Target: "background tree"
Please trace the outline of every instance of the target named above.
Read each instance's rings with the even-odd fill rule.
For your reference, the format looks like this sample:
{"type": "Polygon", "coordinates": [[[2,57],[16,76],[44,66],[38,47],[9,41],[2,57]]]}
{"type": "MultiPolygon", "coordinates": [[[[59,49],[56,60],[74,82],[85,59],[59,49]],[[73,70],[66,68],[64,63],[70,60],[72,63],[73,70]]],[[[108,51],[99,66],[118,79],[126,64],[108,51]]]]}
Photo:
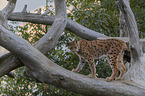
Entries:
{"type": "MultiPolygon", "coordinates": [[[[85,26],[92,29],[103,33],[109,36],[113,36],[113,33],[115,36],[119,36],[119,34],[114,34],[114,32],[119,33],[119,29],[118,25],[116,25],[118,22],[118,20],[116,20],[117,19],[119,15],[118,16],[119,10],[117,9],[117,5],[114,4],[116,7],[116,11],[111,11],[114,7],[113,6],[109,7],[110,8],[110,12],[108,9],[108,7],[106,9],[103,5],[104,3],[104,5],[109,3],[109,1],[104,1],[106,2],[101,1],[101,5],[97,1],[94,5],[94,2],[90,1],[86,1],[89,2],[86,4],[82,3],[83,4],[79,6],[77,5],[82,4],[78,2],[72,2],[69,0],[67,7],[70,4],[74,4],[75,8],[68,16],[73,19],[85,26]],[[115,18],[116,24],[113,21],[114,19],[115,18]],[[91,16],[88,16],[88,14],[91,14],[91,16]],[[115,13],[116,14],[111,14],[111,13],[115,13]],[[98,10],[98,11],[95,10],[99,9],[98,10]],[[87,17],[89,19],[86,19],[87,17]],[[93,18],[98,18],[96,19],[93,18]],[[98,21],[96,20],[99,19],[98,21]],[[98,25],[97,27],[95,26],[98,25]],[[94,12],[94,16],[93,14],[94,12]],[[85,16],[86,18],[84,18],[85,16]],[[99,6],[96,6],[97,5],[99,6]],[[103,10],[100,10],[101,9],[103,10]],[[91,23],[88,23],[89,22],[91,23]]],[[[76,55],[72,53],[66,52],[66,50],[61,50],[66,43],[67,42],[73,39],[74,34],[65,32],[61,37],[58,46],[53,51],[48,54],[43,51],[46,55],[47,54],[50,59],[60,65],[70,70],[71,70],[78,61],[74,61],[74,60],[76,57],[76,55]],[[75,62],[72,62],[73,61],[75,62]]],[[[28,34],[27,31],[28,25],[25,26],[24,29],[22,28],[18,31],[23,33],[22,36],[24,38],[27,40],[30,40],[31,44],[37,45],[35,43],[35,41],[39,40],[39,37],[40,39],[42,35],[40,33],[36,34],[36,37],[33,37],[33,40],[28,38],[32,37],[32,34],[35,29],[38,30],[38,28],[43,29],[39,27],[36,27],[33,26],[38,26],[34,24],[30,24],[30,25],[34,27],[33,31],[28,34]],[[25,29],[26,31],[23,30],[25,29]],[[34,42],[31,42],[32,41],[34,42]]],[[[55,94],[55,92],[59,92],[56,90],[61,90],[59,89],[52,88],[50,85],[49,89],[54,89],[55,91],[49,90],[49,93],[46,94],[55,94]]],[[[104,77],[109,74],[109,73],[105,75],[104,74],[101,76],[102,72],[101,71],[99,75],[100,77],[104,77]]],[[[33,92],[27,87],[26,88],[27,90],[28,88],[31,95],[31,91],[33,93],[39,94],[37,93],[42,91],[33,92]]],[[[87,69],[82,72],[86,73],[90,70],[87,69]]],[[[82,91],[80,89],[78,93],[82,93],[82,91]]],[[[104,83],[107,87],[107,83],[105,81],[104,83]]],[[[137,87],[138,91],[139,92],[140,92],[140,88],[138,89],[137,87]]],[[[89,91],[93,93],[89,93],[89,94],[93,94],[94,93],[91,91],[89,91]]],[[[4,63],[6,62],[2,62],[1,65],[4,63]]],[[[109,93],[104,93],[104,95],[107,94],[109,93]]],[[[68,93],[71,94],[75,94],[73,93],[68,93]]],[[[68,22],[72,22],[70,21],[68,20],[68,22]]],[[[99,81],[97,80],[98,82],[96,83],[99,83],[99,81]]],[[[89,85],[87,88],[89,89],[89,85]]],[[[35,90],[34,86],[32,89],[34,88],[34,90],[35,90]]],[[[98,93],[96,94],[100,94],[102,93],[98,93]]],[[[48,49],[51,50],[52,48],[48,49]]],[[[33,15],[35,16],[36,15],[32,14],[33,15]]],[[[90,31],[92,32],[93,31],[89,30],[90,31]]],[[[39,46],[38,50],[40,48],[39,46]]],[[[25,83],[27,82],[25,81],[24,81],[25,83]]],[[[29,82],[28,85],[25,86],[28,86],[29,84],[29,82]]],[[[113,84],[111,83],[110,83],[108,84],[113,84]]],[[[29,85],[33,85],[34,84],[32,84],[29,85]]],[[[98,87],[101,88],[101,87],[102,86],[98,87]]],[[[18,29],[21,27],[17,28],[18,29]]],[[[76,92],[75,89],[74,91],[76,92]]],[[[83,1],[79,1],[81,2],[83,1]]],[[[25,15],[27,15],[26,13],[25,15]]],[[[44,33],[46,33],[45,31],[44,33]]],[[[104,72],[106,72],[105,70],[104,72]]],[[[118,82],[117,84],[119,84],[118,82]]],[[[58,86],[57,84],[56,86],[58,86]]],[[[128,89],[127,91],[129,91],[128,89]]],[[[84,94],[86,94],[85,92],[84,94]]],[[[117,94],[119,94],[118,92],[117,94]]],[[[124,94],[126,94],[125,92],[124,94]]],[[[3,74],[4,76],[4,73],[3,74]]],[[[77,85],[77,82],[76,83],[77,85]]],[[[41,87],[41,84],[40,85],[41,87]]]]}

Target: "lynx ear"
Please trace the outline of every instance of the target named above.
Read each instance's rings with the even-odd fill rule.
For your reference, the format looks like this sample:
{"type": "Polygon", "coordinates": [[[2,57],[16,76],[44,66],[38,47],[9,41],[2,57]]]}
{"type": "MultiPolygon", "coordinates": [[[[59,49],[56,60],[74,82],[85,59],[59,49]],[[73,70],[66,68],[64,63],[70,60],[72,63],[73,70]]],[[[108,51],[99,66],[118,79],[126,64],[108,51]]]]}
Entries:
{"type": "Polygon", "coordinates": [[[75,40],[75,44],[77,44],[77,40],[75,40]]]}
{"type": "Polygon", "coordinates": [[[78,41],[76,42],[77,48],[78,51],[80,48],[80,42],[78,41]]]}

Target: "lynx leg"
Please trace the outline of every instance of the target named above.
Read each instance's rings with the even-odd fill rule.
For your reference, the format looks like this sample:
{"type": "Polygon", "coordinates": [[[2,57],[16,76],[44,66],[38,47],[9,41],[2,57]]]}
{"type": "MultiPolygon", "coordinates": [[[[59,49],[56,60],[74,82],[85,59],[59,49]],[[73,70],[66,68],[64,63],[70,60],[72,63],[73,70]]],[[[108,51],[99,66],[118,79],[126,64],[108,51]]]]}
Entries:
{"type": "Polygon", "coordinates": [[[123,79],[123,77],[126,71],[126,68],[123,62],[123,56],[122,53],[119,59],[118,64],[118,65],[120,73],[119,77],[116,77],[115,80],[119,80],[123,79]]]}
{"type": "Polygon", "coordinates": [[[93,56],[90,56],[88,59],[89,66],[91,70],[91,74],[88,75],[92,78],[97,78],[96,75],[96,70],[94,62],[93,56]]]}
{"type": "Polygon", "coordinates": [[[117,75],[119,71],[118,66],[118,57],[116,55],[115,57],[112,55],[108,55],[108,59],[110,59],[108,61],[112,69],[112,75],[111,76],[106,78],[108,80],[106,81],[110,81],[114,80],[114,79],[117,75]]]}
{"type": "Polygon", "coordinates": [[[74,72],[80,72],[83,67],[84,66],[86,62],[84,58],[80,58],[80,61],[77,67],[78,68],[71,70],[74,72]]]}

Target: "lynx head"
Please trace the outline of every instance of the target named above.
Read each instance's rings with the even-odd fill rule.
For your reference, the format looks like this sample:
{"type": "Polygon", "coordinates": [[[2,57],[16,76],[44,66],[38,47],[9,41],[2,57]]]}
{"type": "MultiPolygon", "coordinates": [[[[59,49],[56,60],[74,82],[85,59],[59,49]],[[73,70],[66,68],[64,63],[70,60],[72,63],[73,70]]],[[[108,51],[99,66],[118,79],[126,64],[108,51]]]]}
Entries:
{"type": "Polygon", "coordinates": [[[72,51],[75,52],[79,50],[80,48],[80,47],[77,41],[75,39],[74,41],[70,41],[72,42],[67,43],[68,48],[72,51]]]}

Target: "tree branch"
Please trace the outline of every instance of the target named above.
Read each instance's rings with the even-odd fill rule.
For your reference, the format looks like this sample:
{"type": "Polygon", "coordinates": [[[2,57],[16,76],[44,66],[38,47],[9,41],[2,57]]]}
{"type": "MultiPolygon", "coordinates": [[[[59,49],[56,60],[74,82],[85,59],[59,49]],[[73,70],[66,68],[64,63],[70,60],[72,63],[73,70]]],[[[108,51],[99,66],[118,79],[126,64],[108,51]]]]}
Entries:
{"type": "Polygon", "coordinates": [[[5,8],[0,12],[0,24],[6,27],[7,28],[8,28],[7,19],[14,9],[16,4],[16,1],[18,0],[9,0],[9,2],[5,8]]]}
{"type": "Polygon", "coordinates": [[[9,0],[9,2],[6,7],[2,10],[3,16],[6,20],[13,11],[15,7],[16,3],[17,0],[9,0]]]}
{"type": "Polygon", "coordinates": [[[143,55],[142,48],[140,42],[138,30],[135,18],[133,13],[130,7],[129,0],[115,0],[119,8],[122,12],[123,16],[124,14],[125,22],[126,22],[129,36],[129,41],[131,53],[131,66],[129,70],[128,75],[127,73],[125,79],[130,80],[145,87],[145,60],[144,62],[145,55],[143,55]]]}
{"type": "Polygon", "coordinates": [[[60,37],[66,25],[67,21],[66,9],[62,7],[66,6],[64,5],[59,5],[61,1],[59,1],[55,2],[59,4],[56,4],[55,9],[56,7],[56,15],[54,23],[53,22],[51,29],[44,35],[46,36],[44,36],[38,41],[33,45],[39,49],[43,49],[40,51],[45,54],[49,51],[53,49],[56,45],[58,41],[58,40],[60,37]],[[59,12],[64,12],[63,14],[59,12]],[[60,8],[57,8],[58,7],[60,8]]]}
{"type": "MultiPolygon", "coordinates": [[[[66,10],[63,8],[59,9],[58,7],[56,10],[56,11],[58,10],[64,13],[62,14],[61,14],[58,12],[57,11],[58,16],[56,16],[56,18],[51,28],[48,33],[33,45],[44,54],[47,54],[47,52],[53,49],[56,45],[58,40],[61,35],[61,34],[63,31],[63,30],[65,27],[67,21],[66,10]]],[[[18,58],[9,55],[9,56],[5,58],[5,61],[1,62],[0,65],[1,67],[0,68],[2,72],[1,71],[0,76],[2,76],[6,74],[12,70],[18,67],[20,67],[24,65],[18,60],[16,59],[18,58]],[[8,67],[9,66],[11,67],[8,67]]],[[[63,5],[59,6],[59,4],[57,4],[57,6],[61,7],[65,6],[63,5]]],[[[11,54],[10,52],[9,54],[11,54]]]]}
{"type": "MultiPolygon", "coordinates": [[[[16,13],[12,13],[9,17],[8,19],[12,21],[19,21],[28,22],[35,23],[39,24],[52,25],[53,21],[54,23],[55,18],[54,16],[50,16],[46,15],[48,16],[37,14],[32,13],[28,13],[14,12],[16,13]]],[[[69,19],[67,21],[66,29],[80,37],[88,40],[94,40],[98,38],[99,37],[108,37],[105,35],[100,33],[89,29],[81,25],[76,22],[69,19]]]]}
{"type": "Polygon", "coordinates": [[[119,20],[120,27],[119,25],[120,29],[120,37],[128,37],[128,31],[126,26],[127,26],[125,21],[123,13],[120,11],[119,20]]]}
{"type": "Polygon", "coordinates": [[[27,11],[27,5],[25,5],[22,11],[22,13],[26,13],[27,11]]]}

